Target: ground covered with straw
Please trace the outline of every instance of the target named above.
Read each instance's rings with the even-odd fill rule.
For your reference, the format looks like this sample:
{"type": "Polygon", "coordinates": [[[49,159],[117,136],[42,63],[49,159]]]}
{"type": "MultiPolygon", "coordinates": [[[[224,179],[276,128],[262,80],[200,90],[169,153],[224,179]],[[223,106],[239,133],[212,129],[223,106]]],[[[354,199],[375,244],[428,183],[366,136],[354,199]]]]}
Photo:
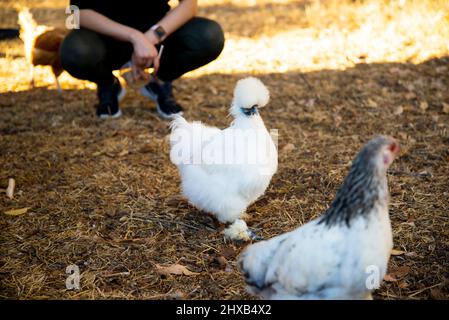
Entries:
{"type": "MultiPolygon", "coordinates": [[[[175,81],[175,94],[186,110],[185,117],[221,127],[229,125],[228,109],[235,81],[247,75],[259,76],[271,91],[271,103],[261,112],[268,128],[279,130],[279,169],[265,195],[248,209],[248,224],[266,238],[291,230],[318,216],[326,209],[347,172],[350,161],[362,145],[377,133],[395,136],[402,145],[401,157],[395,161],[388,173],[391,196],[391,217],[395,247],[386,278],[374,299],[449,299],[449,6],[446,1],[250,1],[200,0],[200,15],[218,20],[225,30],[227,41],[224,52],[218,60],[175,81]]],[[[41,299],[250,299],[234,260],[245,246],[224,241],[219,224],[210,216],[192,207],[181,197],[177,170],[169,161],[167,137],[169,125],[157,116],[154,104],[131,90],[122,104],[123,118],[111,121],[100,121],[94,118],[95,91],[92,84],[74,79],[65,73],[61,78],[64,91],[60,96],[55,89],[49,68],[39,68],[36,88],[29,87],[22,43],[18,40],[0,41],[0,189],[6,189],[9,177],[16,180],[14,199],[0,192],[0,298],[41,299]],[[79,290],[66,290],[66,266],[74,264],[79,267],[82,275],[79,290]],[[10,210],[28,208],[24,214],[12,215],[10,210]]],[[[42,1],[18,1],[30,6],[40,22],[62,24],[65,1],[42,1]]],[[[14,27],[16,23],[15,1],[0,2],[0,27],[14,27]]]]}

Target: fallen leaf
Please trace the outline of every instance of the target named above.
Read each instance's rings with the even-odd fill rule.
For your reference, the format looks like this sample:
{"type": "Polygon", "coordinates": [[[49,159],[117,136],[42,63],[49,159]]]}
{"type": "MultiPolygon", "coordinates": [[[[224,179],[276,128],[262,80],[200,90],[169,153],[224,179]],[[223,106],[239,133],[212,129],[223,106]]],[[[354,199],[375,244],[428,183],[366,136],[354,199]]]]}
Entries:
{"type": "Polygon", "coordinates": [[[144,145],[143,147],[139,149],[139,152],[142,153],[149,153],[153,151],[152,147],[148,145],[144,145]]]}
{"type": "Polygon", "coordinates": [[[188,276],[197,275],[198,273],[193,272],[189,270],[184,266],[179,264],[175,264],[168,266],[163,266],[156,264],[156,272],[161,275],[167,276],[171,274],[176,275],[184,275],[188,276]]]}
{"type": "Polygon", "coordinates": [[[391,255],[396,256],[403,255],[405,252],[401,250],[393,249],[391,251],[391,255]]]}
{"type": "Polygon", "coordinates": [[[393,113],[395,114],[393,115],[401,115],[403,112],[403,107],[401,106],[397,106],[399,107],[396,107],[393,113]]]}
{"type": "Polygon", "coordinates": [[[29,207],[25,207],[27,208],[15,209],[13,209],[5,211],[4,213],[7,215],[16,216],[24,214],[28,211],[29,207]]]}
{"type": "Polygon", "coordinates": [[[423,102],[420,102],[419,108],[424,111],[428,109],[429,106],[427,102],[425,101],[421,101],[423,102]]]}
{"type": "Polygon", "coordinates": [[[397,279],[392,276],[388,274],[387,273],[384,277],[384,281],[389,282],[394,282],[398,281],[397,279]]]}
{"type": "Polygon", "coordinates": [[[394,268],[390,270],[390,271],[387,275],[390,277],[388,278],[396,279],[392,281],[396,281],[401,278],[405,277],[410,271],[410,267],[406,266],[402,266],[400,267],[394,268]]]}
{"type": "Polygon", "coordinates": [[[394,272],[397,277],[403,277],[407,275],[410,271],[410,267],[408,266],[401,266],[403,267],[398,267],[394,272]]]}
{"type": "Polygon", "coordinates": [[[404,254],[406,255],[404,256],[411,257],[417,257],[418,256],[416,252],[408,252],[404,254]]]}
{"type": "Polygon", "coordinates": [[[438,288],[434,288],[430,290],[430,297],[435,300],[446,300],[447,298],[445,294],[439,289],[438,288]]]}
{"type": "Polygon", "coordinates": [[[220,256],[216,258],[216,260],[220,266],[221,267],[226,267],[228,263],[227,259],[225,257],[221,256],[220,256]]]}
{"type": "Polygon", "coordinates": [[[374,101],[372,99],[368,99],[367,104],[369,107],[373,108],[377,108],[378,106],[378,104],[374,101]]]}
{"type": "Polygon", "coordinates": [[[288,152],[292,151],[296,149],[295,145],[291,143],[289,143],[285,145],[281,150],[281,152],[288,152]]]}
{"type": "Polygon", "coordinates": [[[442,108],[443,113],[448,114],[449,112],[449,105],[448,103],[444,103],[442,104],[443,106],[443,110],[442,108]]]}
{"type": "Polygon", "coordinates": [[[235,258],[237,256],[237,252],[236,251],[233,247],[229,246],[228,247],[224,247],[221,251],[221,255],[227,259],[227,260],[231,260],[235,258]]]}

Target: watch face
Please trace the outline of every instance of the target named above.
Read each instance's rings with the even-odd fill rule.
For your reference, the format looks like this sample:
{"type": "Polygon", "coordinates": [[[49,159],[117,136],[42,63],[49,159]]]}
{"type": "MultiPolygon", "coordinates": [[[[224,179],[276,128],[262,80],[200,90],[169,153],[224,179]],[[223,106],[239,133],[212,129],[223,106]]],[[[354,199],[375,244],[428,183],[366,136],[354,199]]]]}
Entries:
{"type": "Polygon", "coordinates": [[[163,39],[166,33],[164,29],[160,26],[159,26],[154,30],[156,34],[159,38],[159,39],[163,39]]]}

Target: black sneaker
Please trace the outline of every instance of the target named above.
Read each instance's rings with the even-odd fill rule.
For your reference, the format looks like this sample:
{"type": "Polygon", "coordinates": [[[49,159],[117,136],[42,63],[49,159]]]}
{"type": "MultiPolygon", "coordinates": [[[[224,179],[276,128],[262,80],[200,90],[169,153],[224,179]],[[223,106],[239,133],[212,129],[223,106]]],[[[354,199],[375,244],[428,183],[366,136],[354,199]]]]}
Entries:
{"type": "Polygon", "coordinates": [[[172,90],[172,86],[171,82],[159,82],[156,80],[152,80],[152,81],[140,89],[142,95],[151,99],[156,103],[158,113],[164,118],[168,119],[172,119],[178,115],[182,115],[182,108],[175,100],[172,90]]]}
{"type": "Polygon", "coordinates": [[[118,79],[114,77],[114,83],[111,85],[99,85],[97,91],[97,95],[99,100],[99,104],[97,106],[96,115],[101,119],[105,119],[116,118],[121,117],[122,113],[119,107],[119,103],[124,97],[126,92],[124,88],[122,88],[118,79]]]}

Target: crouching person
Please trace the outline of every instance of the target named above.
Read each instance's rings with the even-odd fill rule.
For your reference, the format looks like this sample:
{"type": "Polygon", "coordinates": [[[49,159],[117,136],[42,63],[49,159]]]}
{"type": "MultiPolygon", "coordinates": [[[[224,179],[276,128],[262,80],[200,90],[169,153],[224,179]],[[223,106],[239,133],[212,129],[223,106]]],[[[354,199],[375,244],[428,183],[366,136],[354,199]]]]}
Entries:
{"type": "Polygon", "coordinates": [[[222,51],[224,44],[224,34],[219,24],[206,18],[196,17],[197,0],[180,0],[178,6],[171,10],[167,0],[138,1],[72,0],[71,4],[79,7],[81,28],[70,32],[61,46],[61,59],[64,69],[77,78],[97,83],[97,93],[99,101],[96,113],[99,118],[115,118],[120,116],[119,100],[124,96],[124,90],[112,72],[131,60],[136,77],[144,77],[144,69],[153,66],[157,71],[157,79],[153,77],[139,90],[143,95],[155,101],[160,115],[166,119],[182,112],[182,108],[175,100],[172,91],[172,81],[180,77],[185,73],[198,68],[216,59],[222,51]],[[160,45],[164,45],[163,53],[159,60],[158,53],[160,45]]]}

